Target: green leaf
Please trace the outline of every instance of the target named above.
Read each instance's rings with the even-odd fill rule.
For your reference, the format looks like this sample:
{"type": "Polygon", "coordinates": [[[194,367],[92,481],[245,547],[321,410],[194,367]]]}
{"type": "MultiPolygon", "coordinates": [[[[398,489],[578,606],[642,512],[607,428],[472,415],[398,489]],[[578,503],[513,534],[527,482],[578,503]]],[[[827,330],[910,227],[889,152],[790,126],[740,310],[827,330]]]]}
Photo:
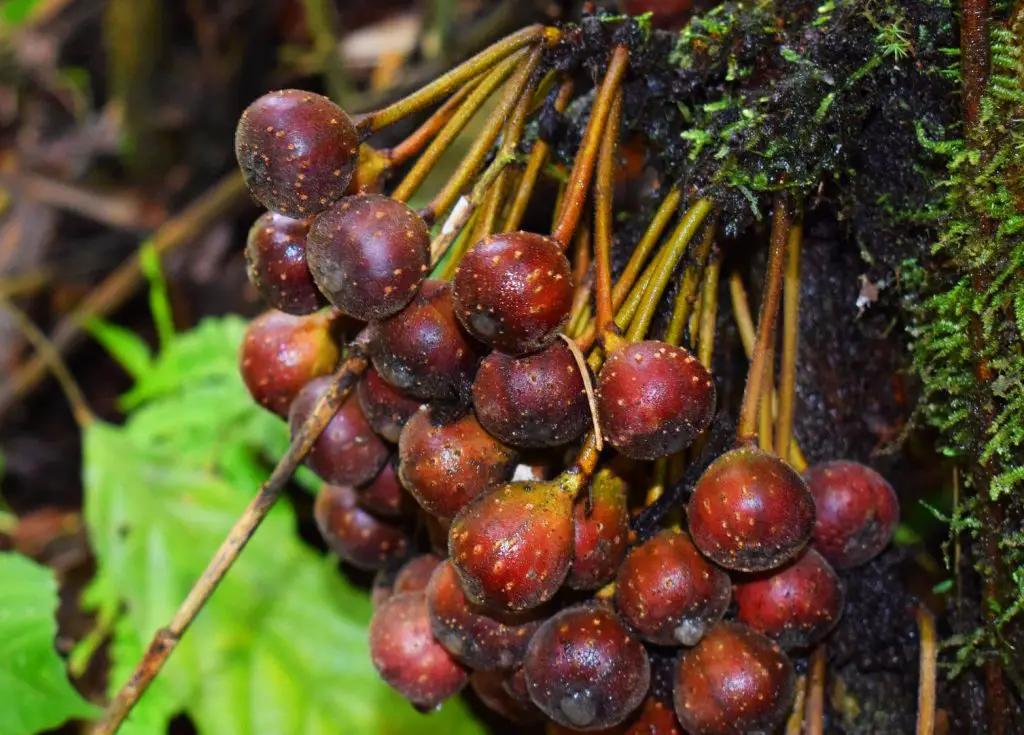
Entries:
{"type": "Polygon", "coordinates": [[[148,344],[137,334],[131,330],[97,318],[90,318],[85,324],[85,328],[90,334],[133,379],[139,380],[152,369],[152,356],[148,344]]]}
{"type": "Polygon", "coordinates": [[[40,2],[40,0],[3,0],[0,4],[0,25],[18,26],[27,21],[30,14],[40,2]]]}
{"type": "Polygon", "coordinates": [[[147,240],[141,245],[139,255],[141,269],[149,284],[149,303],[161,347],[165,349],[173,341],[176,331],[174,327],[172,310],[166,282],[158,254],[151,240],[147,240]]]}
{"type": "Polygon", "coordinates": [[[30,735],[59,726],[68,719],[94,717],[99,711],[78,694],[68,680],[64,664],[53,645],[57,630],[54,614],[58,604],[56,583],[51,571],[22,556],[12,553],[1,553],[0,558],[0,693],[0,735],[30,735]]]}

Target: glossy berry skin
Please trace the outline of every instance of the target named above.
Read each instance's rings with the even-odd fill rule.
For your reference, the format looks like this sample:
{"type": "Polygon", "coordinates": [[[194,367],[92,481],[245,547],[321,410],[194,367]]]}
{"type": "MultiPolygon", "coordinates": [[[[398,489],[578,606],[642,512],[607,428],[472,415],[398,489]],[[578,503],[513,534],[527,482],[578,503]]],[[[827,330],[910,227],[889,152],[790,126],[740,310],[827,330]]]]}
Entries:
{"type": "Polygon", "coordinates": [[[246,327],[239,358],[240,373],[250,394],[259,405],[283,417],[287,417],[291,403],[303,387],[313,379],[330,374],[338,364],[340,352],[331,332],[330,321],[325,315],[317,314],[300,317],[273,310],[262,313],[246,327]]]}
{"type": "Polygon", "coordinates": [[[400,568],[395,577],[393,585],[393,594],[401,594],[407,592],[425,592],[434,572],[443,561],[437,554],[429,553],[417,556],[411,559],[400,568]]]}
{"type": "Polygon", "coordinates": [[[545,719],[542,712],[528,699],[524,702],[517,699],[509,693],[504,685],[509,676],[508,672],[497,670],[490,671],[476,670],[470,675],[470,686],[483,704],[503,718],[517,724],[538,724],[545,719]]]}
{"type": "Polygon", "coordinates": [[[750,445],[729,451],[714,461],[698,481],[688,505],[687,517],[692,540],[702,553],[717,564],[731,570],[749,572],[766,571],[780,566],[797,555],[809,541],[815,520],[814,500],[802,478],[785,462],[774,455],[750,445]]]}
{"type": "Polygon", "coordinates": [[[359,503],[361,507],[380,517],[393,518],[405,516],[415,509],[415,503],[401,485],[398,479],[394,461],[387,462],[375,478],[357,490],[359,503]]]}
{"type": "Polygon", "coordinates": [[[697,646],[682,653],[676,669],[674,700],[677,715],[684,731],[693,735],[745,735],[751,732],[773,732],[786,718],[792,706],[795,688],[795,676],[792,663],[776,643],[740,623],[720,622],[710,630],[697,646]]]}
{"type": "Polygon", "coordinates": [[[330,547],[340,558],[356,567],[367,570],[381,569],[396,564],[408,554],[408,543],[404,528],[375,517],[358,506],[356,491],[344,486],[324,485],[318,493],[314,507],[314,516],[321,534],[330,547]]]}
{"type": "Polygon", "coordinates": [[[807,548],[798,559],[772,573],[741,581],[737,580],[734,586],[734,596],[737,606],[736,621],[743,623],[775,640],[784,648],[805,648],[817,643],[834,628],[843,612],[844,595],[840,580],[828,562],[812,548],[807,548]]]}
{"type": "Polygon", "coordinates": [[[455,657],[474,670],[510,669],[521,663],[531,637],[541,624],[535,616],[516,616],[488,611],[469,602],[464,593],[458,575],[450,561],[446,561],[433,572],[426,593],[434,636],[455,657]]]}
{"type": "Polygon", "coordinates": [[[815,465],[803,475],[816,503],[817,517],[811,543],[829,562],[840,568],[846,569],[866,563],[882,552],[891,540],[899,521],[899,501],[891,485],[879,474],[867,466],[851,461],[838,460],[815,465]]]}
{"type": "Polygon", "coordinates": [[[356,391],[360,406],[375,432],[380,436],[390,442],[397,443],[403,427],[419,409],[423,401],[407,395],[383,379],[373,367],[369,367],[358,384],[356,391]]]}
{"type": "Polygon", "coordinates": [[[424,592],[408,592],[392,596],[377,608],[372,617],[369,630],[369,644],[372,663],[383,680],[417,707],[425,711],[432,710],[457,693],[468,683],[468,673],[432,636],[424,592]]]}
{"type": "Polygon", "coordinates": [[[687,735],[682,729],[672,708],[654,697],[647,697],[637,717],[631,719],[624,735],[687,735]]]}
{"type": "Polygon", "coordinates": [[[604,605],[586,603],[563,610],[545,622],[530,641],[524,664],[528,688],[534,703],[556,723],[579,730],[590,731],[611,727],[622,722],[642,703],[650,685],[650,668],[648,656],[643,646],[628,633],[616,615],[604,605]]]}
{"type": "Polygon", "coordinates": [[[514,468],[517,453],[486,432],[471,412],[456,420],[444,423],[435,422],[435,410],[424,408],[411,418],[402,432],[399,444],[399,476],[402,483],[425,511],[441,518],[451,519],[469,502],[493,486],[508,479],[514,468]]]}
{"type": "Polygon", "coordinates": [[[670,455],[688,447],[710,423],[714,413],[716,393],[711,376],[701,363],[685,349],[657,341],[645,341],[622,346],[611,354],[600,373],[596,390],[601,427],[608,442],[624,455],[634,459],[649,460],[670,455]]]}
{"type": "Polygon", "coordinates": [[[449,553],[469,600],[498,610],[519,612],[535,608],[552,598],[566,578],[573,556],[573,495],[554,482],[516,482],[499,486],[470,503],[453,520],[449,535],[449,553]]]}
{"type": "Polygon", "coordinates": [[[706,560],[682,530],[665,529],[630,551],[618,574],[616,582],[616,605],[625,624],[643,640],[662,646],[696,645],[708,630],[724,616],[731,597],[731,584],[727,573],[706,560]]]}
{"type": "Polygon", "coordinates": [[[429,261],[430,236],[424,221],[403,203],[380,194],[359,194],[338,200],[314,220],[307,241],[307,260],[315,282],[330,302],[342,312],[363,321],[382,319],[398,312],[410,302],[425,277],[429,261]]]}
{"type": "Polygon", "coordinates": [[[326,306],[328,302],[315,284],[306,259],[306,240],[309,229],[309,221],[295,219],[272,212],[266,212],[258,218],[249,231],[245,252],[249,280],[272,307],[289,314],[300,315],[310,314],[326,306]]]}
{"type": "Polygon", "coordinates": [[[541,350],[554,340],[568,318],[573,296],[573,280],[570,264],[557,243],[546,236],[525,232],[495,234],[473,245],[460,262],[453,280],[453,292],[456,314],[465,327],[474,337],[504,353],[517,356],[541,350]]]}
{"type": "Polygon", "coordinates": [[[577,362],[563,340],[557,340],[543,350],[534,354],[516,358],[494,351],[481,362],[472,389],[473,405],[479,420],[489,432],[503,441],[514,446],[533,448],[560,446],[579,438],[592,422],[584,384],[577,362]]]}
{"type": "Polygon", "coordinates": [[[413,300],[402,312],[377,324],[374,331],[373,365],[385,380],[416,398],[446,401],[467,401],[480,357],[481,346],[464,331],[454,314],[450,287],[443,281],[428,279],[413,300]]]}
{"type": "Polygon", "coordinates": [[[574,507],[574,549],[572,565],[566,583],[571,589],[586,590],[597,590],[612,580],[625,557],[630,537],[628,499],[628,488],[620,478],[608,469],[602,469],[593,478],[589,494],[585,493],[576,499],[574,507]]]}
{"type": "Polygon", "coordinates": [[[301,218],[318,214],[344,195],[357,164],[358,136],[352,121],[342,109],[325,97],[305,91],[287,89],[268,93],[257,99],[242,113],[236,130],[235,153],[246,184],[253,198],[269,210],[288,216],[301,218]]]}
{"type": "MultiPolygon", "coordinates": [[[[306,460],[306,465],[323,480],[331,484],[357,486],[368,483],[376,477],[388,459],[389,450],[382,440],[373,433],[354,396],[350,395],[345,401],[314,444],[306,460]]],[[[330,385],[331,378],[325,377],[310,382],[294,399],[289,415],[289,421],[293,437],[313,410],[317,401],[330,385]]]]}

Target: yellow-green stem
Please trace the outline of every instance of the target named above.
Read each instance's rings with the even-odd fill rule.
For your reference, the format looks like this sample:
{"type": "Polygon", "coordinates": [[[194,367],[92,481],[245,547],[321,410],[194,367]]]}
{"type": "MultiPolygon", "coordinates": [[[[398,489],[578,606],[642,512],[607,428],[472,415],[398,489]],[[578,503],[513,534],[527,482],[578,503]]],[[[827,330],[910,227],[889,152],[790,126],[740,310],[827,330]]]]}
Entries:
{"type": "Polygon", "coordinates": [[[466,100],[478,87],[485,76],[479,76],[470,80],[464,85],[411,134],[391,149],[379,151],[385,156],[392,167],[400,166],[417,154],[442,130],[446,127],[466,100]]]}
{"type": "Polygon", "coordinates": [[[632,288],[641,269],[679,207],[682,196],[681,190],[674,186],[661,202],[658,209],[630,257],[612,292],[612,302],[615,309],[619,308],[632,288]]]}
{"type": "Polygon", "coordinates": [[[619,123],[621,116],[621,91],[617,91],[615,95],[605,128],[599,154],[594,192],[594,247],[596,319],[598,335],[602,336],[614,330],[614,314],[611,295],[612,285],[611,267],[612,231],[612,204],[614,183],[615,159],[618,141],[619,123]]]}
{"type": "Polygon", "coordinates": [[[714,224],[709,224],[699,246],[693,255],[690,266],[686,268],[676,300],[670,322],[666,332],[665,342],[676,347],[680,344],[685,327],[688,323],[696,301],[704,270],[714,239],[716,229],[714,224]]]}
{"type": "Polygon", "coordinates": [[[786,248],[786,265],[784,279],[782,343],[778,400],[778,411],[775,440],[778,451],[782,454],[782,448],[789,446],[792,438],[799,334],[800,264],[802,245],[802,222],[796,221],[791,228],[786,248]]]}

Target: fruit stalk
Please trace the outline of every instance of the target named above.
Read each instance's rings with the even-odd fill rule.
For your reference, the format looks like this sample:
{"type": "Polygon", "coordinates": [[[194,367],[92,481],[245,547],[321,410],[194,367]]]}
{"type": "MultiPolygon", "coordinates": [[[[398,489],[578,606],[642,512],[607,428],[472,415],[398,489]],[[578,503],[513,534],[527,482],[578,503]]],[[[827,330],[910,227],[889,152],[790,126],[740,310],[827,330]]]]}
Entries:
{"type": "Polygon", "coordinates": [[[392,148],[381,151],[391,167],[400,166],[417,154],[437,135],[446,127],[468,98],[479,86],[486,75],[481,74],[466,83],[411,134],[392,148]]]}
{"type": "Polygon", "coordinates": [[[621,114],[622,95],[620,90],[615,96],[604,133],[599,155],[594,193],[594,209],[595,217],[594,236],[595,292],[597,332],[602,338],[615,331],[614,314],[611,291],[612,206],[615,160],[621,114]]]}
{"type": "Polygon", "coordinates": [[[806,735],[822,735],[824,727],[824,710],[825,682],[827,671],[827,653],[826,648],[824,644],[816,647],[811,655],[809,676],[807,682],[807,693],[805,724],[806,735]]]}
{"type": "Polygon", "coordinates": [[[293,438],[288,449],[230,532],[167,626],[157,631],[142,659],[131,676],[108,705],[103,715],[90,731],[92,735],[110,735],[116,731],[163,667],[183,635],[216,589],[280,496],[287,482],[309,452],[324,429],[352,391],[369,364],[365,354],[366,345],[358,337],[349,350],[349,357],[342,365],[328,389],[318,401],[309,417],[293,438]]]}
{"type": "Polygon", "coordinates": [[[796,367],[799,336],[800,267],[803,235],[802,221],[796,220],[791,228],[786,247],[786,263],[784,279],[782,349],[781,358],[778,398],[778,411],[775,435],[775,447],[780,456],[786,457],[786,447],[790,446],[792,437],[796,379],[796,367]]]}
{"type": "Polygon", "coordinates": [[[698,296],[698,290],[701,284],[703,273],[715,238],[715,227],[712,225],[707,228],[700,244],[693,254],[691,265],[685,271],[680,289],[676,299],[671,319],[666,334],[665,341],[675,346],[680,344],[684,329],[689,320],[698,296]]]}
{"type": "Polygon", "coordinates": [[[934,617],[930,611],[920,604],[916,611],[920,642],[920,658],[917,725],[916,730],[917,735],[934,735],[935,729],[936,706],[937,656],[936,627],[934,617]]]}

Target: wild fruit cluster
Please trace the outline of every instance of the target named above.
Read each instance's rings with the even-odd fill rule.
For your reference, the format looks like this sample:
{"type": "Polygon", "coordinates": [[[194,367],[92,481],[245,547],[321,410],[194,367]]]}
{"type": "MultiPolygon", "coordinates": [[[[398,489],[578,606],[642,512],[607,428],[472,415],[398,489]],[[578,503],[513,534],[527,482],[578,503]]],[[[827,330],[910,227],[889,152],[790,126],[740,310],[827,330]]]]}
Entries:
{"type": "MultiPolygon", "coordinates": [[[[629,74],[629,44],[615,45],[593,97],[590,115],[547,234],[519,228],[551,150],[542,135],[526,146],[524,132],[532,117],[560,117],[586,77],[554,65],[560,45],[573,42],[571,29],[531,28],[507,38],[407,99],[356,119],[322,96],[298,90],[275,91],[253,102],[239,121],[235,153],[253,197],[268,210],[252,227],[246,250],[250,279],[273,309],[251,322],[242,350],[241,371],[254,400],[288,420],[295,436],[314,419],[321,398],[337,384],[336,370],[364,372],[313,444],[305,462],[325,483],[316,500],[315,517],[330,548],[351,565],[378,572],[369,637],[373,663],[385,681],[425,712],[470,686],[487,706],[516,723],[549,721],[568,730],[713,734],[772,730],[788,715],[794,697],[795,673],[788,652],[803,653],[826,637],[843,612],[843,590],[834,568],[862,565],[890,541],[899,511],[893,489],[870,468],[850,462],[829,462],[802,472],[749,435],[750,417],[764,410],[764,350],[752,361],[737,445],[714,460],[654,534],[637,534],[631,526],[687,462],[695,462],[716,408],[716,389],[709,371],[717,290],[713,204],[671,189],[642,240],[625,246],[631,260],[613,288],[609,261],[624,79],[629,74]],[[499,89],[501,100],[451,181],[418,213],[404,203],[476,110],[499,89]],[[400,145],[379,151],[366,142],[375,131],[434,105],[437,109],[400,145]],[[657,304],[680,263],[685,271],[668,331],[662,340],[646,338],[657,304]],[[652,688],[652,652],[676,651],[671,701],[660,701],[652,688]],[[661,236],[684,197],[692,200],[667,238],[661,236]],[[340,336],[352,321],[361,325],[359,337],[346,347],[340,336]],[[398,170],[405,177],[384,196],[384,180],[398,170]],[[679,345],[686,331],[697,354],[679,345]]],[[[757,337],[762,348],[773,339],[774,313],[764,304],[757,337]]],[[[765,301],[778,292],[778,268],[770,268],[765,301]]]]}

